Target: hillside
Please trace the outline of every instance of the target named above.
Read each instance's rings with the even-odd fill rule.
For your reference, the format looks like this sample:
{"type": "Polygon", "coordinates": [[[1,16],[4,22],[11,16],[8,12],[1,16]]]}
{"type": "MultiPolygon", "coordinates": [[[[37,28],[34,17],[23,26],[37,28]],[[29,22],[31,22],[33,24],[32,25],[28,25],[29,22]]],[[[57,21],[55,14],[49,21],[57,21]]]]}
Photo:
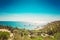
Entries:
{"type": "Polygon", "coordinates": [[[59,32],[60,32],[60,21],[55,21],[50,23],[48,23],[47,26],[46,24],[42,30],[46,33],[51,34],[53,34],[59,32]]]}
{"type": "MultiPolygon", "coordinates": [[[[3,25],[0,25],[0,30],[6,31],[5,30],[9,30],[13,34],[13,39],[12,40],[60,40],[60,21],[55,21],[47,24],[47,25],[44,25],[42,29],[39,29],[39,30],[27,30],[27,29],[14,28],[10,26],[3,26],[3,25]],[[4,29],[4,30],[3,29],[4,29]]],[[[1,38],[4,38],[1,36],[1,38]]],[[[6,35],[5,33],[4,35],[6,35]]],[[[4,33],[2,32],[2,33],[4,33]]],[[[2,34],[1,34],[2,35],[2,34]]],[[[10,38],[11,39],[11,38],[10,38]]]]}

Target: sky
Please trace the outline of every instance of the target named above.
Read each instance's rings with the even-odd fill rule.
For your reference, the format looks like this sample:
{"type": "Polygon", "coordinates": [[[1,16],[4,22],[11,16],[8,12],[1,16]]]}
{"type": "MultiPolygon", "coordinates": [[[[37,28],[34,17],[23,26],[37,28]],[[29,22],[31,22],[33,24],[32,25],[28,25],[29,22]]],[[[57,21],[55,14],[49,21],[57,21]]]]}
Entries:
{"type": "Polygon", "coordinates": [[[26,22],[39,23],[45,23],[53,21],[60,20],[60,0],[0,0],[0,21],[21,21],[26,22]]]}

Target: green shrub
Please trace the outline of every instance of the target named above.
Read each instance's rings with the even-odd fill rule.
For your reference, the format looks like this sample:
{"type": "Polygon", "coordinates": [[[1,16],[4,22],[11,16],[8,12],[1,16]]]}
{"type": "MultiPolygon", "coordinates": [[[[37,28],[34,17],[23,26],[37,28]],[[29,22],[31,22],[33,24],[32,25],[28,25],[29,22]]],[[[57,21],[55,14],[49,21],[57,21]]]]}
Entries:
{"type": "Polygon", "coordinates": [[[7,32],[0,32],[0,40],[8,40],[8,39],[10,36],[11,35],[7,32]]]}

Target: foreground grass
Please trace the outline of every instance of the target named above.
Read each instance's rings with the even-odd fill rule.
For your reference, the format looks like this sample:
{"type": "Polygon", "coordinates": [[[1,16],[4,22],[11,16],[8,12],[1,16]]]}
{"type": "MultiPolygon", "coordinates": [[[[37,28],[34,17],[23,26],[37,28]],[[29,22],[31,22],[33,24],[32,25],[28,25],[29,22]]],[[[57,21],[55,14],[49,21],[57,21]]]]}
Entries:
{"type": "MultiPolygon", "coordinates": [[[[26,31],[28,30],[21,31],[23,30],[15,30],[14,33],[15,33],[14,38],[15,36],[14,40],[54,40],[56,39],[49,36],[45,37],[43,37],[40,35],[35,35],[35,37],[30,37],[28,36],[29,32],[26,31]],[[20,31],[20,32],[19,33],[19,31],[20,31]],[[21,35],[21,33],[22,33],[22,34],[21,35]],[[28,34],[27,35],[27,33],[28,33],[28,34]]],[[[35,34],[35,33],[34,32],[34,34],[35,34]]]]}

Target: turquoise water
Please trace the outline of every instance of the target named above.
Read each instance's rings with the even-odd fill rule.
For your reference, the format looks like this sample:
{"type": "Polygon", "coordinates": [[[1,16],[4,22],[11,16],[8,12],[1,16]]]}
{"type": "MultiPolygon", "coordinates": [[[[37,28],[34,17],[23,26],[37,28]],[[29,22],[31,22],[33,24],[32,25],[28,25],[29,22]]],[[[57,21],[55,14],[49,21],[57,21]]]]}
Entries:
{"type": "Polygon", "coordinates": [[[15,27],[17,27],[23,29],[23,28],[28,29],[34,29],[35,27],[31,25],[30,24],[30,23],[25,22],[21,22],[9,21],[0,21],[0,25],[10,26],[15,27]]]}

